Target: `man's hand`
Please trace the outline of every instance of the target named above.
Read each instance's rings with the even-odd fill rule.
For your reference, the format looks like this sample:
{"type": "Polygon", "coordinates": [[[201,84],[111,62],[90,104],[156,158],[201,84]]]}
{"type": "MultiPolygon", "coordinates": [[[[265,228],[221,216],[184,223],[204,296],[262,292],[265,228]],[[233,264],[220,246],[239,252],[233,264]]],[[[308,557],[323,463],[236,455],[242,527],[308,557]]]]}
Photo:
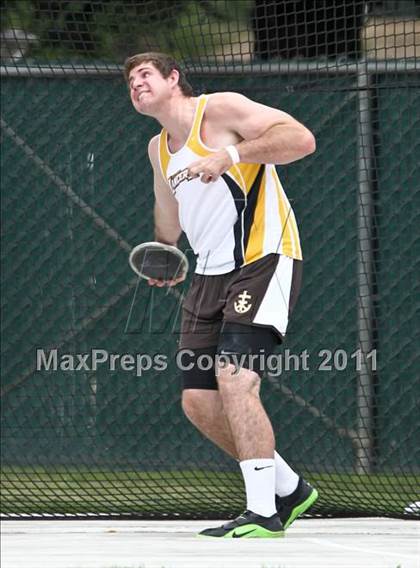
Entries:
{"type": "Polygon", "coordinates": [[[175,286],[186,279],[186,274],[184,274],[184,275],[176,279],[172,280],[168,280],[148,279],[148,282],[149,286],[165,287],[166,286],[171,287],[175,286]]]}
{"type": "Polygon", "coordinates": [[[204,183],[210,183],[215,181],[233,165],[232,158],[226,150],[222,149],[206,157],[191,163],[188,170],[189,175],[193,178],[201,176],[201,181],[204,183]]]}

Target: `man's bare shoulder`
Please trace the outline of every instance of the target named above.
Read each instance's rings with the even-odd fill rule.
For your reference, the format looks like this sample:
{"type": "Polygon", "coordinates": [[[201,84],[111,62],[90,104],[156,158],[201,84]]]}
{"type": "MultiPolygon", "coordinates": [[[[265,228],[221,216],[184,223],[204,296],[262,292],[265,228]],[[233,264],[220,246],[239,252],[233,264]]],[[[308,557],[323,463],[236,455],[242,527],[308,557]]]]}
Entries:
{"type": "Polygon", "coordinates": [[[150,158],[152,153],[154,155],[157,154],[159,145],[159,135],[154,135],[150,140],[148,146],[148,150],[149,156],[150,158]]]}
{"type": "Polygon", "coordinates": [[[215,118],[222,117],[226,117],[226,113],[230,112],[245,104],[249,100],[242,94],[235,92],[216,92],[208,96],[208,101],[206,109],[206,113],[215,118]]]}
{"type": "Polygon", "coordinates": [[[159,147],[159,135],[156,135],[150,139],[148,146],[148,152],[149,158],[152,164],[152,165],[156,165],[158,161],[159,147]]]}

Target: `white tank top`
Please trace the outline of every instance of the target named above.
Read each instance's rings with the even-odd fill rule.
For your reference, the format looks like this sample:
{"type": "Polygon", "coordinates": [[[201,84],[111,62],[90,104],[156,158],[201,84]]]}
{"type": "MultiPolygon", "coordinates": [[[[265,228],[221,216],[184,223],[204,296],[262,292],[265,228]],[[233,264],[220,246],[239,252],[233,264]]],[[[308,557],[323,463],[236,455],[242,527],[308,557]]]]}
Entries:
{"type": "Polygon", "coordinates": [[[187,169],[192,162],[214,153],[217,149],[206,147],[199,133],[209,95],[201,95],[198,99],[193,124],[185,145],[175,153],[169,152],[167,131],[162,129],[159,139],[159,156],[162,173],[178,202],[180,223],[197,258],[196,273],[210,275],[223,274],[251,263],[270,253],[276,253],[301,260],[302,255],[295,216],[281,184],[274,165],[240,163],[233,166],[217,180],[208,184],[201,182],[200,178],[189,179],[187,169]]]}

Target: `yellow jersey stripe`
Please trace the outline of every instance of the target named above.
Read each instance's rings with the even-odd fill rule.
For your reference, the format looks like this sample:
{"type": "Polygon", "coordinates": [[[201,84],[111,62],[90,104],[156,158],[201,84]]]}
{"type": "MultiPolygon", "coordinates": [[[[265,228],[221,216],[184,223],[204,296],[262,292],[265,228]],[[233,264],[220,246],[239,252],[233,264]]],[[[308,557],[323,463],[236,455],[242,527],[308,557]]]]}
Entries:
{"type": "Polygon", "coordinates": [[[282,190],[281,192],[280,182],[274,169],[273,168],[272,175],[274,180],[277,192],[278,203],[280,220],[281,226],[281,239],[279,245],[279,253],[293,258],[292,236],[291,233],[289,219],[291,210],[290,207],[288,208],[282,196],[282,190]]]}
{"type": "Polygon", "coordinates": [[[242,190],[247,196],[259,172],[260,164],[251,164],[239,163],[232,166],[228,171],[228,172],[235,180],[242,190]]]}
{"type": "Polygon", "coordinates": [[[244,181],[236,165],[233,165],[226,173],[230,175],[234,180],[243,193],[244,194],[246,195],[247,191],[244,181]]]}
{"type": "Polygon", "coordinates": [[[163,176],[166,181],[167,179],[167,172],[170,156],[168,151],[167,140],[167,131],[164,129],[162,129],[159,139],[159,157],[160,165],[163,176]]]}
{"type": "Polygon", "coordinates": [[[293,209],[290,216],[292,229],[292,230],[294,238],[295,248],[295,254],[294,258],[296,258],[300,260],[302,260],[302,250],[301,250],[299,234],[295,216],[293,209]]]}
{"type": "Polygon", "coordinates": [[[209,155],[211,153],[208,149],[204,148],[200,142],[200,130],[208,97],[205,95],[201,95],[198,101],[193,124],[188,138],[186,144],[192,151],[202,157],[209,155]]]}
{"type": "Polygon", "coordinates": [[[238,163],[237,166],[244,181],[246,189],[246,193],[248,194],[259,172],[260,164],[244,163],[238,163]]]}
{"type": "Polygon", "coordinates": [[[185,145],[200,157],[205,157],[211,154],[212,152],[205,148],[201,145],[198,139],[194,138],[190,138],[185,145]]]}
{"type": "Polygon", "coordinates": [[[287,212],[287,224],[289,232],[290,238],[290,244],[289,244],[292,257],[295,258],[296,254],[295,235],[293,231],[292,217],[293,211],[289,202],[284,192],[282,184],[277,175],[280,197],[285,209],[287,212]]]}
{"type": "Polygon", "coordinates": [[[290,226],[291,234],[291,243],[293,254],[293,258],[297,259],[302,260],[302,253],[300,245],[299,233],[298,230],[296,220],[293,209],[289,203],[280,180],[278,180],[283,201],[289,211],[288,221],[290,226]]]}
{"type": "Polygon", "coordinates": [[[263,256],[265,231],[265,221],[266,177],[265,170],[264,172],[259,189],[257,202],[255,210],[254,217],[245,254],[245,265],[259,259],[263,256]]]}

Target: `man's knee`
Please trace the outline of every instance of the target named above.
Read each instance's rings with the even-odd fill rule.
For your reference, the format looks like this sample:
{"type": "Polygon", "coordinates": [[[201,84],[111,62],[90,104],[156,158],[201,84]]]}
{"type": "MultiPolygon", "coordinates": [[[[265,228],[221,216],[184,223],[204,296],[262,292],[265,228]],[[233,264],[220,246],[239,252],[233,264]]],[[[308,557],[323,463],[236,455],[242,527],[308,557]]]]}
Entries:
{"type": "Polygon", "coordinates": [[[242,396],[249,393],[251,394],[258,395],[261,380],[258,374],[255,372],[245,368],[237,368],[232,364],[228,364],[227,366],[219,367],[217,375],[218,386],[220,394],[223,399],[234,397],[242,396]]]}
{"type": "Polygon", "coordinates": [[[192,421],[195,422],[199,421],[200,419],[209,415],[214,404],[216,404],[215,397],[219,396],[217,391],[201,389],[184,389],[182,393],[182,398],[181,403],[184,414],[192,421]]]}
{"type": "Polygon", "coordinates": [[[199,403],[199,395],[196,390],[191,389],[187,389],[182,392],[182,399],[181,403],[183,412],[188,417],[192,416],[197,412],[199,403]]]}

